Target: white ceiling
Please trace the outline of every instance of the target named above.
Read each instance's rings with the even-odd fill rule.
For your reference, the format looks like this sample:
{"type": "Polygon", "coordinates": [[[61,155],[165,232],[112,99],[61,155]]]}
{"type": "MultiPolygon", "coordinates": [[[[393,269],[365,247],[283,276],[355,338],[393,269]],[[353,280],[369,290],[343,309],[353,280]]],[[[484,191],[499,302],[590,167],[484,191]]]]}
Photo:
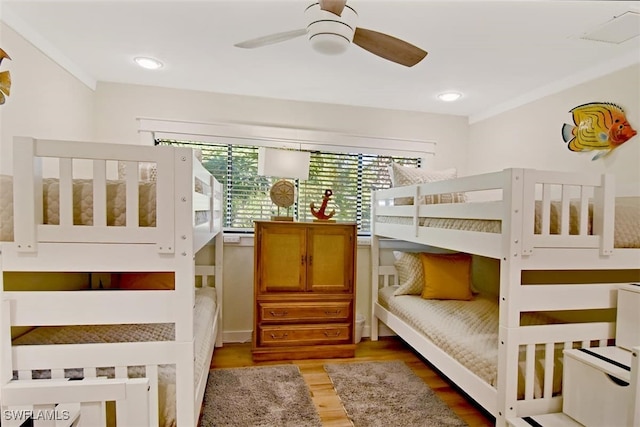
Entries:
{"type": "Polygon", "coordinates": [[[640,36],[615,44],[580,39],[581,35],[630,10],[640,12],[640,1],[399,1],[354,0],[348,2],[359,14],[358,26],[396,36],[430,52],[423,61],[411,68],[386,61],[354,45],[341,56],[324,56],[312,50],[305,37],[251,50],[235,48],[234,43],[274,33],[306,27],[303,11],[313,0],[147,1],[63,1],[1,0],[2,20],[91,85],[100,82],[118,82],[285,99],[462,115],[478,118],[546,93],[640,61],[640,36]],[[132,59],[140,55],[154,56],[166,64],[159,71],[146,71],[135,66],[132,59]],[[461,91],[465,96],[455,103],[444,103],[436,99],[437,94],[447,90],[461,91]]]}

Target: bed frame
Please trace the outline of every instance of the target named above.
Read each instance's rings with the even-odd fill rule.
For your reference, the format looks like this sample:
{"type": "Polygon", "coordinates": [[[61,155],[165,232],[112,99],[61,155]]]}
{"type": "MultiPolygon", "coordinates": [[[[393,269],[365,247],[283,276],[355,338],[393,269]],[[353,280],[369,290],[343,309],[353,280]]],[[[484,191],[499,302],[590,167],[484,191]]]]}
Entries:
{"type": "Polygon", "coordinates": [[[607,309],[616,307],[616,283],[546,284],[531,286],[522,283],[522,272],[528,270],[635,270],[639,269],[640,249],[618,249],[613,247],[615,181],[607,175],[550,172],[522,169],[508,169],[500,172],[424,184],[380,190],[372,192],[372,306],[371,339],[378,340],[380,320],[407,342],[447,377],[496,418],[496,425],[506,426],[506,420],[520,416],[562,411],[561,396],[553,396],[551,387],[554,364],[553,350],[558,345],[570,348],[577,345],[585,347],[607,345],[614,337],[615,325],[611,322],[574,323],[520,327],[520,314],[524,312],[607,309]],[[387,310],[377,302],[378,289],[394,282],[395,268],[380,265],[380,247],[388,238],[498,259],[500,264],[499,303],[499,341],[497,387],[493,387],[475,375],[400,318],[387,310]],[[501,220],[501,233],[475,232],[419,226],[419,219],[425,217],[501,220]],[[481,200],[489,193],[495,200],[448,204],[419,204],[422,195],[462,192],[481,200]],[[533,397],[536,346],[545,348],[543,396],[538,399],[533,397]],[[569,234],[569,202],[576,196],[581,204],[579,234],[569,234]],[[557,198],[561,206],[561,234],[549,234],[551,200],[557,198]],[[518,398],[517,381],[518,359],[522,348],[526,355],[525,398],[518,398]],[[542,234],[534,234],[536,199],[541,207],[542,234]],[[587,210],[589,198],[593,199],[593,231],[589,236],[587,228],[587,210]],[[380,220],[380,216],[403,217],[406,225],[391,224],[380,220]],[[394,206],[393,201],[400,196],[413,198],[414,205],[394,206]]]}
{"type": "MultiPolygon", "coordinates": [[[[1,302],[0,307],[0,394],[3,410],[16,405],[20,409],[37,410],[72,405],[76,414],[81,401],[86,425],[95,425],[94,420],[104,415],[104,401],[115,401],[119,421],[125,425],[158,425],[157,365],[174,364],[176,368],[176,416],[180,426],[197,425],[214,344],[222,346],[222,187],[203,167],[191,149],[176,147],[160,147],[14,138],[14,242],[0,242],[0,268],[2,272],[174,272],[175,290],[43,291],[5,292],[2,275],[0,281],[1,302]],[[141,323],[174,323],[175,341],[31,346],[11,346],[11,327],[20,326],[136,324],[141,323]],[[126,174],[126,226],[114,227],[106,224],[106,186],[108,169],[118,162],[125,162],[127,170],[137,171],[140,162],[156,163],[156,227],[138,227],[138,173],[126,174]],[[194,292],[196,275],[203,275],[202,286],[207,286],[209,276],[213,276],[217,295],[217,310],[212,333],[214,337],[201,378],[194,378],[194,292]],[[93,184],[93,225],[73,225],[72,180],[77,164],[87,165],[93,184]],[[60,225],[42,224],[42,175],[44,157],[57,159],[60,188],[60,225]],[[212,240],[216,241],[215,266],[195,266],[194,259],[196,252],[212,240]],[[64,368],[84,368],[85,381],[64,381],[64,368]],[[127,379],[127,366],[146,366],[146,379],[127,379]],[[31,370],[51,368],[52,380],[31,381],[31,370]],[[96,367],[115,367],[116,380],[96,378],[96,367]],[[207,211],[206,221],[195,221],[195,211],[207,211]],[[18,371],[18,380],[12,380],[12,371],[18,371]]],[[[3,419],[2,424],[13,425],[9,419],[3,419]]]]}

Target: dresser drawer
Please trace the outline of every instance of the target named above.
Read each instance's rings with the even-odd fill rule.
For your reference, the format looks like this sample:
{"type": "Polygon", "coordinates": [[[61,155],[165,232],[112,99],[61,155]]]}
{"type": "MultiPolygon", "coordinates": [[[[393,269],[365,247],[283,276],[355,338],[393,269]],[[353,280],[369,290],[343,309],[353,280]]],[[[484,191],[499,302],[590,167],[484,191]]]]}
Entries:
{"type": "Polygon", "coordinates": [[[351,324],[340,324],[321,324],[305,325],[275,326],[267,325],[258,327],[258,335],[259,345],[266,346],[296,346],[324,344],[351,343],[351,324]]]}
{"type": "Polygon", "coordinates": [[[258,302],[259,322],[267,323],[300,322],[347,322],[350,320],[351,308],[351,301],[332,301],[330,302],[258,302]]]}

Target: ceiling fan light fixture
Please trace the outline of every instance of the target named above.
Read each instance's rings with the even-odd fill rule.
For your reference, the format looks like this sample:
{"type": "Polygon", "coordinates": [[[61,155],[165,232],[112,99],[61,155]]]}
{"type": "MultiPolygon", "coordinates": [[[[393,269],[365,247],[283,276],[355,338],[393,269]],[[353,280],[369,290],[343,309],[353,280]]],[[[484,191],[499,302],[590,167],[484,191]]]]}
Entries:
{"type": "Polygon", "coordinates": [[[445,92],[440,94],[436,97],[441,100],[447,102],[452,102],[457,100],[461,98],[462,94],[458,92],[445,92]]]}
{"type": "Polygon", "coordinates": [[[347,5],[340,16],[321,9],[319,3],[315,3],[305,10],[305,16],[307,20],[307,32],[312,48],[318,52],[329,55],[334,55],[342,53],[346,51],[353,39],[356,27],[357,13],[347,5]]]}
{"type": "Polygon", "coordinates": [[[337,55],[346,51],[350,44],[350,41],[346,38],[338,34],[328,33],[320,33],[322,34],[317,34],[310,38],[310,44],[314,50],[320,53],[328,55],[337,55]]]}
{"type": "Polygon", "coordinates": [[[141,67],[147,69],[151,70],[155,70],[163,67],[163,63],[156,59],[149,57],[136,57],[135,59],[134,57],[134,62],[141,67]]]}

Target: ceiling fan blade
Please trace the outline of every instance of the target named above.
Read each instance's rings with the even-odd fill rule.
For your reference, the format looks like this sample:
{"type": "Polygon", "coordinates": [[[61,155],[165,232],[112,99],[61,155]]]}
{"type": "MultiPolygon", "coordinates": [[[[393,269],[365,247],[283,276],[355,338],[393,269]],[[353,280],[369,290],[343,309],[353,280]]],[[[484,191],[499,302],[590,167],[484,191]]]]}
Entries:
{"type": "Polygon", "coordinates": [[[386,34],[358,27],[354,33],[353,43],[370,52],[385,59],[389,60],[408,67],[415,65],[423,59],[427,54],[427,52],[409,43],[386,34]]]}
{"type": "Polygon", "coordinates": [[[307,28],[303,29],[300,29],[278,33],[273,34],[249,40],[238,43],[233,46],[250,49],[260,47],[285,41],[298,37],[302,36],[307,34],[307,28]]]}
{"type": "Polygon", "coordinates": [[[319,0],[320,9],[326,11],[330,12],[338,16],[341,16],[343,10],[346,4],[346,0],[319,0]]]}

